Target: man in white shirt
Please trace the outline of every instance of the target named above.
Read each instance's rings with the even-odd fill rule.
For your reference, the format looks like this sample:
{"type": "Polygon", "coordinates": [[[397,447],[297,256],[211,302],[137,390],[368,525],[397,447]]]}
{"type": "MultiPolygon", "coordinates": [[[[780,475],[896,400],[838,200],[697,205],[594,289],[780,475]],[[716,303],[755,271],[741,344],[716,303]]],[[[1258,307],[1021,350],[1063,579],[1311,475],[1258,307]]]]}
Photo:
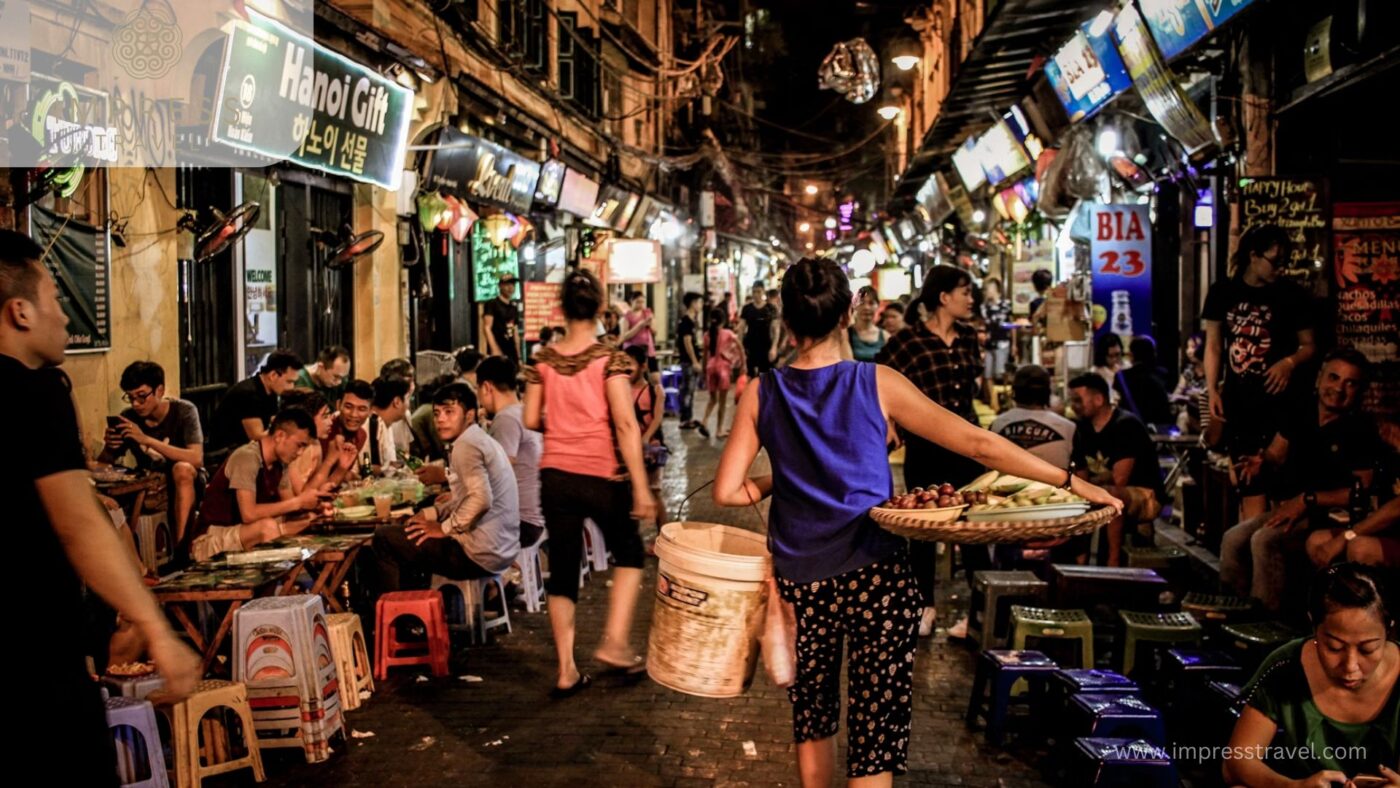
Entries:
{"type": "Polygon", "coordinates": [[[409,380],[398,377],[382,377],[373,382],[374,396],[371,405],[371,414],[367,421],[368,438],[361,452],[361,463],[368,462],[377,473],[383,468],[393,465],[399,460],[397,445],[392,428],[406,418],[412,385],[409,380]]]}
{"type": "Polygon", "coordinates": [[[477,400],[465,384],[455,383],[441,388],[434,397],[434,417],[441,439],[452,444],[450,490],[438,503],[417,515],[404,527],[388,526],[378,530],[371,544],[379,571],[379,591],[384,592],[400,590],[402,570],[409,569],[433,573],[458,580],[489,577],[507,569],[515,559],[520,549],[520,509],[515,476],[504,450],[476,424],[477,400]]]}
{"type": "Polygon", "coordinates": [[[1074,422],[1050,410],[1051,377],[1045,369],[1036,365],[1025,365],[1016,370],[1012,385],[1015,407],[1000,415],[991,426],[992,430],[1033,454],[1061,468],[1069,468],[1075,427],[1074,422]]]}
{"type": "Polygon", "coordinates": [[[476,371],[480,404],[492,420],[489,433],[503,448],[513,467],[517,481],[520,507],[522,546],[532,546],[543,536],[545,524],[541,507],[539,465],[542,449],[542,435],[538,432],[526,429],[523,424],[523,408],[518,395],[516,365],[507,358],[493,356],[482,361],[476,371]]]}

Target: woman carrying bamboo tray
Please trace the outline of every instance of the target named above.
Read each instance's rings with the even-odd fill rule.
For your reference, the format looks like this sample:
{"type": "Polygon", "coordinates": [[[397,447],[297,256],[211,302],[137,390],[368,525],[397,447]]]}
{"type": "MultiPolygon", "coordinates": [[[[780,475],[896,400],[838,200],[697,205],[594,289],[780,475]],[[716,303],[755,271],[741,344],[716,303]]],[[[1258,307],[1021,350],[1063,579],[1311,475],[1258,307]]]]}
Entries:
{"type": "Polygon", "coordinates": [[[795,606],[797,679],[789,689],[802,785],[830,786],[840,710],[839,671],[843,648],[848,651],[848,776],[851,785],[890,785],[894,774],[906,772],[912,700],[912,674],[920,607],[905,540],[887,532],[871,521],[869,510],[890,498],[894,488],[885,447],[897,426],[1000,471],[1069,488],[1091,502],[1120,507],[1120,502],[1099,488],[1033,456],[997,435],[973,425],[933,403],[897,371],[874,364],[842,360],[841,339],[850,323],[851,295],[848,279],[833,261],[806,259],[786,271],[782,288],[782,316],[798,347],[797,360],[783,369],[767,372],[744,393],[717,472],[713,498],[719,505],[742,506],[772,494],[769,529],[776,581],[782,598],[795,606]],[[745,478],[760,448],[768,449],[773,475],[745,478]]]}

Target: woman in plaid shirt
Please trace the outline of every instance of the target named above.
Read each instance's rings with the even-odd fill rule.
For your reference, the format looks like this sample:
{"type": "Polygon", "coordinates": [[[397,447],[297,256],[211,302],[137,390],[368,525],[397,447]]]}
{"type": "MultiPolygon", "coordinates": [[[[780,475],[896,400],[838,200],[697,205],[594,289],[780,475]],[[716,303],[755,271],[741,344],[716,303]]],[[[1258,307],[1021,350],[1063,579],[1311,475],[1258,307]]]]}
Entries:
{"type": "MultiPolygon", "coordinates": [[[[981,389],[984,359],[974,328],[965,323],[975,316],[971,277],[964,269],[939,264],[929,272],[919,297],[927,312],[925,321],[914,321],[890,339],[874,360],[900,372],[934,402],[976,424],[973,400],[981,389]]],[[[907,444],[904,469],[906,489],[934,486],[947,482],[960,487],[984,471],[980,464],[907,432],[902,436],[907,444]]],[[[934,593],[936,546],[934,542],[916,541],[911,544],[911,560],[924,607],[919,631],[921,636],[932,635],[935,620],[934,593]]],[[[964,552],[964,563],[969,573],[990,566],[989,554],[978,547],[964,552]]],[[[949,636],[965,636],[966,619],[951,627],[949,636]]]]}

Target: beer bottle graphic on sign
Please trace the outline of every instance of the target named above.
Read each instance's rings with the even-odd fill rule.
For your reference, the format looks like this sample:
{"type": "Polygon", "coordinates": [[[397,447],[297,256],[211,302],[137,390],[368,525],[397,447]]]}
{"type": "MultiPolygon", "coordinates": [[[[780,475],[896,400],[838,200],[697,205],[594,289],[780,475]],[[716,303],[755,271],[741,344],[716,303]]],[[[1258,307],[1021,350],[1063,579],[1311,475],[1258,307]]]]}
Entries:
{"type": "Polygon", "coordinates": [[[1113,290],[1111,296],[1110,331],[1122,338],[1125,345],[1133,338],[1134,334],[1129,291],[1123,290],[1113,290]]]}

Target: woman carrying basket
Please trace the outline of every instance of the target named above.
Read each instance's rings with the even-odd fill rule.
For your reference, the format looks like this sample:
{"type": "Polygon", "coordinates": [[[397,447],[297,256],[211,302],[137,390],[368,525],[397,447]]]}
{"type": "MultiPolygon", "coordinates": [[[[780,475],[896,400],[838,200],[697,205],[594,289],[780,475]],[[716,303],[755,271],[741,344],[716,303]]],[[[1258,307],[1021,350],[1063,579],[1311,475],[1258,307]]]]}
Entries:
{"type": "Polygon", "coordinates": [[[847,775],[851,785],[890,785],[894,774],[905,773],[912,703],[912,673],[920,604],[904,540],[877,527],[868,511],[891,497],[894,488],[885,449],[897,426],[995,469],[1070,489],[1092,502],[1120,507],[1121,503],[1100,488],[1072,476],[934,404],[901,374],[885,366],[841,360],[841,339],[850,323],[851,295],[846,275],[832,261],[805,259],[788,269],[782,284],[783,319],[798,345],[798,358],[787,368],[765,373],[743,396],[715,478],[714,501],[723,506],[741,506],[773,494],[769,527],[777,585],[782,599],[794,605],[797,621],[797,682],[789,689],[802,785],[829,786],[834,764],[834,735],[838,729],[840,669],[843,646],[849,651],[847,775]],[[773,475],[745,478],[760,448],[768,449],[773,475]]]}

